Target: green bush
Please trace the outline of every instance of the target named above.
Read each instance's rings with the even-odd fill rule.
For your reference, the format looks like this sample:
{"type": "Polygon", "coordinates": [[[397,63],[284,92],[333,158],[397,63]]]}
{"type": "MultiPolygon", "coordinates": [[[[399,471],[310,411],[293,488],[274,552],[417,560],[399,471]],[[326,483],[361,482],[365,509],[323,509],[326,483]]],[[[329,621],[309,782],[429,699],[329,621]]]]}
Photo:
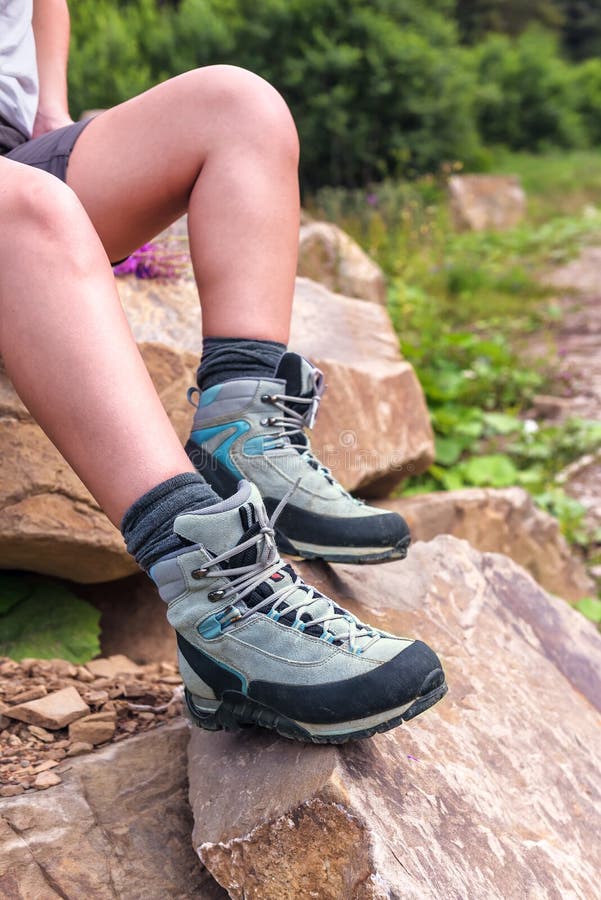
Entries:
{"type": "Polygon", "coordinates": [[[485,168],[489,159],[482,144],[537,151],[551,147],[585,147],[601,138],[601,61],[594,59],[577,66],[562,60],[555,37],[537,28],[528,29],[515,38],[492,33],[471,48],[460,45],[454,0],[437,0],[427,4],[410,0],[249,0],[128,0],[117,5],[108,0],[78,0],[72,3],[72,55],[69,80],[73,112],[116,104],[166,78],[195,67],[225,62],[248,68],[269,80],[287,99],[298,126],[302,145],[301,176],[304,188],[313,191],[324,185],[360,186],[374,180],[436,171],[445,163],[459,160],[472,169],[485,168]]]}
{"type": "Polygon", "coordinates": [[[584,122],[589,139],[593,145],[601,144],[601,59],[591,59],[576,68],[573,75],[573,86],[575,98],[575,105],[584,122]]]}
{"type": "Polygon", "coordinates": [[[576,96],[573,69],[559,57],[556,42],[550,35],[538,29],[528,30],[515,41],[500,35],[489,36],[475,51],[479,85],[476,104],[479,131],[485,143],[506,145],[513,150],[544,150],[550,146],[579,147],[586,145],[587,137],[585,125],[576,107],[576,96]]]}

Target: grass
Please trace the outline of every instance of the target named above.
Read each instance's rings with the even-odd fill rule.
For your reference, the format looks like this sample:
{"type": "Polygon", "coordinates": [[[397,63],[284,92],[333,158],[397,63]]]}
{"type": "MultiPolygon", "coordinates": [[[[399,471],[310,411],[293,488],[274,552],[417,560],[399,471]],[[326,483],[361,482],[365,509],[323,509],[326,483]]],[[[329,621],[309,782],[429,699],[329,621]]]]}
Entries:
{"type": "Polygon", "coordinates": [[[566,537],[593,555],[601,537],[583,531],[583,507],[565,494],[558,475],[563,467],[583,454],[601,447],[601,423],[574,420],[556,426],[535,422],[529,413],[535,393],[556,392],[554,340],[547,341],[546,355],[534,363],[523,348],[535,337],[552,333],[560,313],[556,300],[541,288],[538,274],[577,255],[582,246],[601,243],[601,156],[582,152],[535,157],[524,154],[494,154],[494,172],[519,174],[529,197],[525,222],[507,232],[455,233],[449,223],[446,200],[446,179],[461,166],[452,164],[439,174],[408,183],[384,183],[364,191],[322,190],[308,205],[310,213],[338,222],[381,264],[389,279],[389,310],[404,356],[414,365],[426,394],[436,438],[436,462],[426,473],[405,483],[403,493],[455,489],[465,486],[525,486],[540,505],[557,516],[566,537]]]}

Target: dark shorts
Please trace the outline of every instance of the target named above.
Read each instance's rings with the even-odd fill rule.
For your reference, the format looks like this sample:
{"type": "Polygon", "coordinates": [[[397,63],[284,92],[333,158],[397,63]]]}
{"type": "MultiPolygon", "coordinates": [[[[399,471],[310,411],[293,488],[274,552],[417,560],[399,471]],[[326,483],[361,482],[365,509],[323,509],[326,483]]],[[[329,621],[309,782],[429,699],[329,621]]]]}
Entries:
{"type": "Polygon", "coordinates": [[[0,155],[12,160],[41,169],[65,181],[69,158],[78,137],[92,119],[87,119],[50,132],[32,140],[27,138],[3,120],[0,120],[0,155]]]}

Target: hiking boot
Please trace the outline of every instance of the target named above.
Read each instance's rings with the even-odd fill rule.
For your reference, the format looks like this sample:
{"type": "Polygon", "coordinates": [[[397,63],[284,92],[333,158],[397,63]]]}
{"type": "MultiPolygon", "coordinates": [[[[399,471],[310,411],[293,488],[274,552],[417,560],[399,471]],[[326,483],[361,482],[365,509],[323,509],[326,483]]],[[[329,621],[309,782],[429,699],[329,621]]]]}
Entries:
{"type": "Polygon", "coordinates": [[[176,517],[173,530],[191,544],[190,548],[167,555],[152,567],[150,573],[168,607],[167,618],[177,633],[178,652],[189,716],[196,725],[209,730],[235,730],[251,724],[274,730],[285,737],[319,743],[340,743],[391,729],[435,704],[447,691],[441,664],[433,651],[422,642],[392,636],[364,624],[317,590],[309,586],[278,556],[274,528],[281,506],[269,521],[257,488],[243,480],[236,495],[211,507],[176,517]]]}
{"type": "Polygon", "coordinates": [[[300,485],[279,518],[276,535],[279,550],[298,558],[322,558],[331,562],[373,563],[405,557],[410,541],[409,527],[399,514],[374,508],[351,496],[313,454],[305,429],[313,426],[324,387],[323,373],[298,354],[287,352],[282,358],[273,378],[232,380],[203,390],[191,389],[188,393],[190,401],[195,393],[199,393],[199,401],[186,451],[197,469],[222,497],[231,496],[242,477],[258,485],[268,512],[272,513],[282,498],[300,478],[300,485]]]}

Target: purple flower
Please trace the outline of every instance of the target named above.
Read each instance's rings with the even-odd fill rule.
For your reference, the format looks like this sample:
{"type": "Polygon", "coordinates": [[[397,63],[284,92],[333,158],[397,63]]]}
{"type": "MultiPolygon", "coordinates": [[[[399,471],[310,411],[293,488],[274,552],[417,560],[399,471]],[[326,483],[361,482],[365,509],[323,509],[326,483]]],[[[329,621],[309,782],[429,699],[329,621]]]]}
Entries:
{"type": "Polygon", "coordinates": [[[368,193],[366,197],[366,200],[369,205],[373,207],[377,207],[378,205],[378,198],[376,194],[372,192],[373,193],[368,193]]]}
{"type": "Polygon", "coordinates": [[[146,243],[136,250],[124,261],[113,267],[115,276],[122,276],[133,275],[141,279],[166,278],[176,278],[184,268],[188,259],[187,253],[174,253],[159,245],[151,243],[146,243]]]}

